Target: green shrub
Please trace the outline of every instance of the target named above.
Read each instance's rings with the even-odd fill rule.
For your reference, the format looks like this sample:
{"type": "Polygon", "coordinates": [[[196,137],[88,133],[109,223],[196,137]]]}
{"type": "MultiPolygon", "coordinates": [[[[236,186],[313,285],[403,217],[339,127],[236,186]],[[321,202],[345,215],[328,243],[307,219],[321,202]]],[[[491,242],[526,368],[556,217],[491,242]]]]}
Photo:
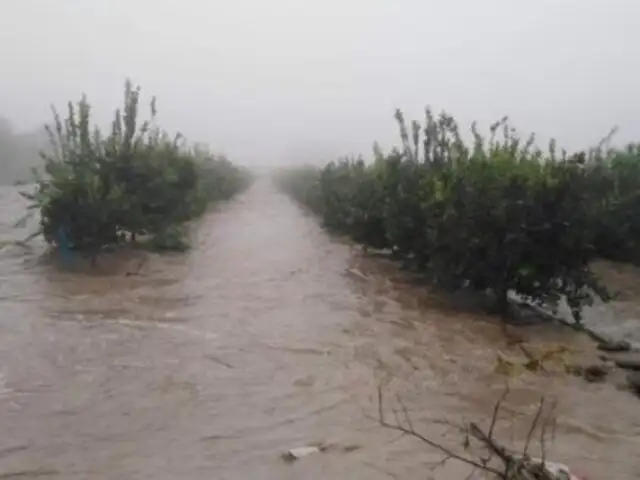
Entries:
{"type": "Polygon", "coordinates": [[[197,148],[194,152],[197,159],[198,175],[200,182],[199,188],[202,197],[209,202],[215,202],[229,199],[239,192],[244,190],[250,186],[252,182],[252,176],[248,170],[236,167],[233,163],[223,156],[216,156],[210,153],[205,149],[197,148]]]}
{"type": "MultiPolygon", "coordinates": [[[[172,228],[203,214],[209,202],[228,198],[247,186],[250,178],[247,172],[237,169],[227,159],[213,157],[200,149],[189,148],[179,134],[173,138],[156,126],[155,98],[151,103],[151,118],[140,124],[138,120],[140,89],[133,89],[129,80],[125,86],[123,110],[116,110],[109,135],[105,137],[99,128],[91,126],[91,108],[85,97],[76,105],[69,103],[67,118],[63,121],[54,109],[54,125],[45,127],[51,143],[50,153],[42,154],[44,161],[44,176],[35,172],[36,182],[35,192],[23,194],[41,214],[41,232],[48,243],[72,249],[97,252],[103,247],[136,238],[137,235],[164,235],[169,228],[173,239],[177,230],[172,228]]],[[[184,245],[175,240],[166,244],[184,245]]]]}
{"type": "Polygon", "coordinates": [[[367,167],[362,159],[342,159],[325,167],[321,175],[321,184],[324,201],[325,223],[327,227],[350,235],[354,240],[375,248],[386,248],[388,244],[385,234],[383,220],[383,211],[384,201],[382,185],[374,170],[367,167]]]}
{"type": "MultiPolygon", "coordinates": [[[[588,267],[596,252],[594,245],[598,227],[593,211],[593,173],[576,157],[556,154],[553,142],[548,152],[533,148],[533,137],[524,142],[504,120],[492,126],[490,140],[486,140],[472,127],[473,144],[464,143],[454,118],[445,114],[436,117],[427,109],[425,126],[413,122],[408,129],[401,113],[396,114],[403,146],[385,154],[376,147],[374,163],[367,165],[361,159],[332,162],[313,178],[320,184],[321,200],[313,199],[323,207],[313,209],[321,214],[327,226],[350,235],[359,242],[378,248],[387,248],[442,287],[449,289],[469,288],[494,291],[501,313],[507,313],[507,293],[513,291],[535,302],[554,304],[562,295],[567,298],[577,320],[582,306],[604,293],[588,267]]],[[[307,185],[290,179],[287,190],[304,203],[307,185]]]]}
{"type": "Polygon", "coordinates": [[[274,177],[275,185],[294,199],[318,215],[324,215],[325,206],[321,184],[321,169],[311,166],[303,166],[283,169],[276,171],[274,177]]]}
{"type": "Polygon", "coordinates": [[[586,163],[589,176],[594,215],[596,220],[596,231],[595,246],[599,256],[612,260],[636,263],[640,263],[640,144],[630,144],[624,149],[612,149],[604,152],[600,149],[593,150],[586,163]]]}

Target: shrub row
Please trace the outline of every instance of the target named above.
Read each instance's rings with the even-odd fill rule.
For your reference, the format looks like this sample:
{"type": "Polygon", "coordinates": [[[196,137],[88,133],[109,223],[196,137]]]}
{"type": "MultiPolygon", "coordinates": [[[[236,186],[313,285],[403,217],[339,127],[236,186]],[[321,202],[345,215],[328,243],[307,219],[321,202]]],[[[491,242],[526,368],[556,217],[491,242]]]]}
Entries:
{"type": "Polygon", "coordinates": [[[185,245],[180,225],[203,214],[210,202],[226,199],[248,186],[251,178],[247,172],[234,166],[226,158],[213,156],[201,147],[190,147],[180,135],[171,136],[156,125],[155,99],[151,101],[149,121],[139,122],[139,108],[140,88],[134,89],[129,81],[125,84],[124,107],[116,111],[108,136],[91,124],[91,108],[85,96],[78,104],[69,103],[67,119],[62,120],[54,109],[54,123],[46,127],[51,147],[43,154],[44,172],[35,171],[35,191],[22,194],[33,203],[29,207],[40,212],[41,233],[49,244],[82,251],[96,252],[104,247],[132,240],[141,235],[156,237],[155,246],[182,249],[185,245]]]}
{"type": "Polygon", "coordinates": [[[326,226],[349,236],[367,246],[389,250],[407,265],[425,274],[432,282],[446,289],[469,288],[480,291],[493,291],[500,313],[508,313],[508,295],[511,291],[540,304],[554,305],[565,296],[578,322],[582,307],[597,297],[606,299],[607,295],[590,270],[590,264],[597,256],[628,261],[636,260],[640,238],[640,147],[631,145],[625,150],[605,150],[602,146],[572,155],[557,149],[553,141],[545,151],[534,146],[533,135],[524,141],[504,119],[491,126],[489,138],[485,138],[472,126],[472,141],[464,141],[455,119],[445,113],[437,116],[427,109],[424,125],[414,122],[407,126],[401,111],[396,113],[402,144],[387,154],[375,147],[373,162],[350,158],[331,162],[323,168],[303,167],[279,172],[275,179],[282,189],[322,217],[326,226]]]}

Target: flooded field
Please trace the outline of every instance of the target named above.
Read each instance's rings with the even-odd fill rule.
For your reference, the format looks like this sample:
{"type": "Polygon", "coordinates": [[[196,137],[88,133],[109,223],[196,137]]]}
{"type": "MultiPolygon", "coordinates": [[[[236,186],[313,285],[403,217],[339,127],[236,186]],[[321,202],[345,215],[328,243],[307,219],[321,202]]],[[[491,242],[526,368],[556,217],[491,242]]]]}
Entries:
{"type": "MultiPolygon", "coordinates": [[[[329,237],[315,221],[265,181],[259,181],[246,193],[210,213],[194,231],[194,248],[188,254],[160,256],[134,252],[102,257],[94,270],[79,261],[63,266],[36,243],[31,250],[8,244],[0,246],[0,307],[0,478],[103,479],[385,479],[466,478],[468,468],[451,461],[431,472],[440,456],[426,445],[377,425],[376,388],[382,383],[386,392],[403,398],[417,431],[447,444],[460,444],[461,436],[438,420],[487,422],[505,384],[505,375],[496,371],[497,354],[519,355],[513,336],[542,351],[563,344],[574,358],[596,355],[589,339],[562,328],[549,325],[506,330],[489,318],[440,306],[422,287],[413,285],[385,260],[366,257],[345,243],[329,237]],[[319,443],[332,445],[325,451],[287,464],[280,456],[289,448],[319,443]]],[[[590,473],[591,480],[640,478],[640,400],[618,386],[617,379],[593,385],[553,368],[540,372],[525,371],[509,377],[511,388],[507,411],[515,418],[500,424],[499,432],[506,443],[522,441],[542,395],[559,400],[554,444],[548,446],[548,457],[590,473]]],[[[619,335],[640,340],[640,275],[632,268],[597,265],[622,294],[612,306],[593,308],[587,323],[619,335]]],[[[12,187],[0,192],[0,240],[20,239],[28,232],[11,227],[24,210],[19,196],[12,187]]]]}

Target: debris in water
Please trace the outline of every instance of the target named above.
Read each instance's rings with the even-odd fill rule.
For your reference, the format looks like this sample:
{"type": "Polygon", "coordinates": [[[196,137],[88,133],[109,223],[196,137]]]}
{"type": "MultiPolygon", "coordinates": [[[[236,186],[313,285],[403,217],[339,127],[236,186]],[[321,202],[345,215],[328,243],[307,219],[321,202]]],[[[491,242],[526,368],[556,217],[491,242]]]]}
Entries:
{"type": "Polygon", "coordinates": [[[597,363],[585,366],[577,364],[565,364],[565,372],[574,376],[583,377],[586,381],[591,383],[604,381],[605,377],[611,372],[611,366],[606,363],[597,363]]]}
{"type": "Polygon", "coordinates": [[[368,277],[360,271],[354,268],[350,268],[346,270],[347,273],[351,275],[359,278],[363,280],[368,281],[370,277],[368,277]]]}
{"type": "Polygon", "coordinates": [[[313,454],[322,452],[320,447],[314,446],[303,446],[299,447],[293,448],[287,451],[283,456],[284,459],[291,462],[307,456],[313,454]]]}
{"type": "Polygon", "coordinates": [[[534,352],[520,342],[518,346],[527,359],[519,359],[508,357],[501,352],[497,352],[496,363],[494,367],[494,372],[500,374],[508,376],[514,376],[518,375],[526,370],[535,372],[542,371],[546,371],[546,365],[550,362],[558,362],[564,364],[563,354],[567,353],[570,349],[565,345],[557,345],[543,350],[539,352],[534,352]]]}
{"type": "Polygon", "coordinates": [[[232,369],[234,368],[234,366],[216,356],[209,354],[208,354],[203,357],[214,362],[227,368],[232,369]]]}
{"type": "Polygon", "coordinates": [[[302,378],[296,379],[293,383],[294,386],[303,387],[308,387],[313,386],[316,381],[316,379],[313,375],[309,375],[307,376],[302,378]]]}
{"type": "Polygon", "coordinates": [[[512,480],[588,480],[584,477],[580,477],[571,471],[566,465],[554,462],[547,462],[545,448],[549,435],[553,435],[552,431],[556,422],[555,417],[556,402],[547,407],[544,396],[542,397],[530,427],[523,450],[519,453],[507,447],[494,437],[495,428],[503,402],[509,393],[508,383],[506,389],[495,405],[488,428],[481,428],[477,422],[466,423],[460,426],[460,431],[464,436],[463,446],[464,451],[457,450],[426,437],[415,430],[408,411],[398,396],[400,411],[397,407],[393,408],[395,424],[386,420],[383,399],[382,387],[378,386],[378,422],[384,427],[392,429],[419,440],[443,454],[445,458],[435,465],[440,467],[447,461],[453,459],[472,467],[474,472],[480,472],[491,474],[491,478],[500,478],[512,480]],[[529,446],[538,431],[542,458],[533,458],[528,454],[529,446]],[[478,443],[490,453],[488,457],[476,457],[468,455],[472,442],[478,443]],[[488,459],[496,460],[490,463],[488,459]]]}
{"type": "Polygon", "coordinates": [[[622,354],[611,356],[612,359],[619,368],[627,369],[632,370],[640,370],[640,353],[625,353],[627,354],[622,354]]]}
{"type": "Polygon", "coordinates": [[[593,364],[584,368],[584,375],[585,380],[591,383],[603,381],[610,371],[610,369],[607,365],[603,364],[593,364]]]}
{"type": "Polygon", "coordinates": [[[627,379],[629,385],[633,391],[639,395],[640,395],[640,372],[632,372],[628,374],[627,379]]]}
{"type": "Polygon", "coordinates": [[[625,352],[631,350],[631,343],[625,340],[621,340],[619,341],[608,341],[599,343],[597,347],[599,350],[607,352],[625,352]]]}
{"type": "Polygon", "coordinates": [[[342,446],[342,451],[346,453],[349,453],[362,449],[362,445],[352,444],[351,445],[347,445],[343,447],[342,446]]]}
{"type": "Polygon", "coordinates": [[[573,474],[571,470],[567,465],[560,463],[556,462],[552,462],[538,458],[530,458],[529,460],[530,464],[537,465],[544,468],[544,472],[554,476],[550,478],[560,480],[585,480],[573,474]]]}
{"type": "Polygon", "coordinates": [[[496,363],[493,370],[496,373],[503,375],[509,376],[513,376],[519,373],[521,369],[521,365],[516,364],[513,360],[506,357],[505,355],[498,351],[496,355],[496,363]]]}
{"type": "Polygon", "coordinates": [[[351,444],[343,445],[328,443],[315,443],[317,444],[293,448],[282,455],[283,460],[290,463],[306,456],[317,453],[337,452],[340,453],[350,453],[361,449],[363,446],[356,444],[351,444]]]}

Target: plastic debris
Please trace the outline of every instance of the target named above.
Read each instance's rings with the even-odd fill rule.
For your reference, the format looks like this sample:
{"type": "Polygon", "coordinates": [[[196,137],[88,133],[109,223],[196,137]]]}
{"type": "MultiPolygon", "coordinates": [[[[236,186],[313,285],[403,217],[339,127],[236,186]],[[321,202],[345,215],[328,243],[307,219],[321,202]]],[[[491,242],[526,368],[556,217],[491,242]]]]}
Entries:
{"type": "Polygon", "coordinates": [[[287,460],[293,461],[309,455],[321,452],[320,448],[313,446],[304,446],[300,447],[293,448],[287,451],[284,456],[287,460]]]}
{"type": "MultiPolygon", "coordinates": [[[[584,477],[579,477],[573,473],[570,468],[566,465],[558,462],[553,462],[544,460],[544,466],[545,470],[550,474],[557,480],[589,480],[584,477]]],[[[542,464],[543,460],[539,458],[531,458],[531,462],[535,464],[542,464]]]]}

